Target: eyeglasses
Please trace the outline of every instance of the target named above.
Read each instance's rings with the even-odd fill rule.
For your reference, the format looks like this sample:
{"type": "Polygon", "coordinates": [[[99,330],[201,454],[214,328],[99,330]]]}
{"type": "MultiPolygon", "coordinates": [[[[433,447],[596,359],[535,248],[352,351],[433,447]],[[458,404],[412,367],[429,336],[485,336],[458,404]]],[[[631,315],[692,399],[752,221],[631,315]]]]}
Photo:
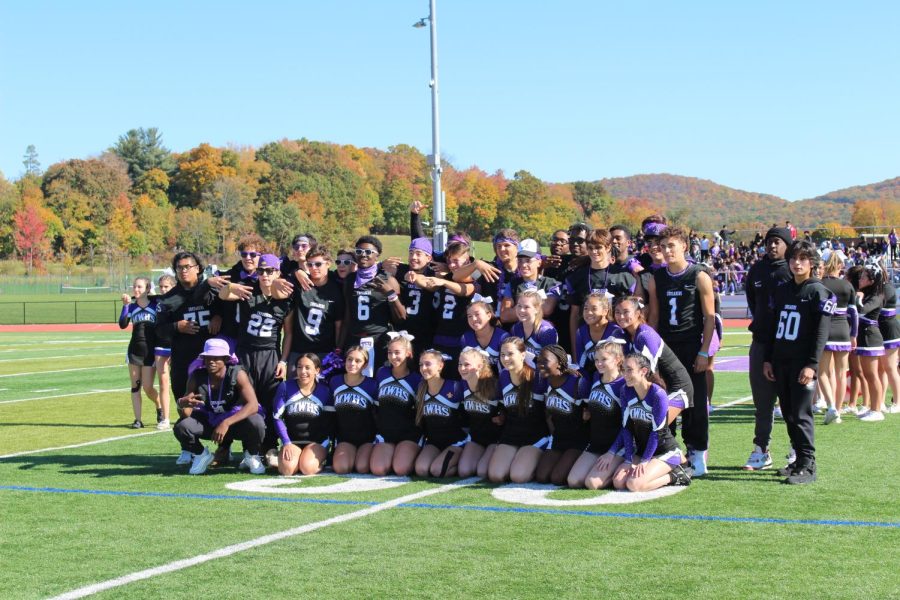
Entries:
{"type": "Polygon", "coordinates": [[[565,238],[552,238],[550,243],[558,243],[562,244],[569,243],[569,239],[565,238]]]}
{"type": "Polygon", "coordinates": [[[311,247],[310,246],[310,244],[305,242],[302,242],[294,244],[292,246],[294,250],[298,250],[311,247]]]}
{"type": "Polygon", "coordinates": [[[261,268],[257,271],[263,275],[271,275],[275,273],[277,269],[273,268],[261,268]]]}
{"type": "Polygon", "coordinates": [[[378,255],[378,251],[370,249],[362,248],[355,248],[355,252],[356,256],[365,256],[367,257],[373,255],[378,255]]]}
{"type": "Polygon", "coordinates": [[[351,259],[339,259],[334,262],[338,266],[350,266],[355,262],[351,259]]]}
{"type": "Polygon", "coordinates": [[[193,264],[180,264],[182,265],[177,265],[175,266],[175,270],[183,272],[189,271],[191,269],[198,266],[199,265],[193,264]]]}
{"type": "MultiPolygon", "coordinates": [[[[322,261],[318,261],[316,262],[307,262],[307,265],[311,267],[318,268],[320,268],[328,263],[322,261]]],[[[346,261],[349,262],[353,262],[351,261],[346,261]]]]}
{"type": "Polygon", "coordinates": [[[578,237],[572,237],[568,240],[570,244],[584,244],[586,240],[584,239],[586,238],[578,237]]]}
{"type": "Polygon", "coordinates": [[[239,253],[242,258],[256,258],[260,256],[260,253],[256,252],[248,252],[242,251],[239,253]]]}

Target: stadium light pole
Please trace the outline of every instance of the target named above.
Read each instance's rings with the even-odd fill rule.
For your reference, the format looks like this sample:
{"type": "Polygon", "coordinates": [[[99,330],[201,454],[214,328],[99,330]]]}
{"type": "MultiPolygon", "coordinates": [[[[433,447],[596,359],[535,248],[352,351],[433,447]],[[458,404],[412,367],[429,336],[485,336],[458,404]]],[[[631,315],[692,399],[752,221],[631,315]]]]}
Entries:
{"type": "Polygon", "coordinates": [[[440,157],[439,101],[438,92],[437,28],[436,21],[436,0],[430,0],[430,11],[429,16],[421,19],[414,24],[414,28],[423,28],[430,25],[430,42],[431,76],[430,82],[432,107],[432,153],[428,160],[432,170],[433,198],[433,243],[435,251],[443,251],[446,245],[448,223],[446,219],[446,211],[441,183],[442,167],[440,157]]]}

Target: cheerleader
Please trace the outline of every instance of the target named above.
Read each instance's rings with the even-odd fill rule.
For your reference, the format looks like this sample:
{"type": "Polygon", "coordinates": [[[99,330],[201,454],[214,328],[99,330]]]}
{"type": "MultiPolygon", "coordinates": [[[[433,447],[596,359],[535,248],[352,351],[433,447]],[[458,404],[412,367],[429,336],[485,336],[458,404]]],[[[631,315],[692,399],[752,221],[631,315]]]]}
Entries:
{"type": "Polygon", "coordinates": [[[534,367],[527,363],[531,360],[526,354],[526,346],[524,340],[518,337],[509,337],[502,343],[500,359],[503,369],[500,374],[501,403],[504,422],[498,444],[488,465],[488,478],[495,483],[503,483],[510,479],[513,483],[523,483],[531,481],[544,450],[550,447],[551,439],[545,415],[544,396],[545,384],[535,380],[534,367]]]}
{"type": "Polygon", "coordinates": [[[858,413],[860,420],[867,422],[877,422],[885,419],[881,409],[881,402],[884,392],[878,368],[879,358],[885,354],[884,341],[879,326],[879,319],[884,301],[884,287],[883,272],[876,264],[870,263],[858,272],[857,290],[859,317],[859,329],[857,346],[855,350],[859,363],[860,371],[864,380],[862,387],[865,409],[858,413]]]}
{"type": "Polygon", "coordinates": [[[462,402],[471,439],[464,447],[459,462],[459,476],[465,478],[475,475],[482,478],[487,476],[489,464],[499,438],[503,419],[500,410],[498,379],[491,365],[488,353],[480,348],[467,347],[460,353],[459,365],[460,381],[458,385],[456,397],[462,402]]]}
{"type": "Polygon", "coordinates": [[[601,489],[611,484],[613,474],[623,460],[620,454],[608,452],[619,435],[622,425],[622,413],[621,398],[624,385],[624,379],[621,374],[624,358],[623,345],[616,342],[602,342],[593,354],[596,371],[592,379],[584,378],[579,396],[584,399],[583,418],[589,422],[589,444],[576,461],[569,474],[568,483],[569,488],[585,488],[593,490],[601,489]]]}
{"type": "Polygon", "coordinates": [[[594,374],[594,350],[600,343],[609,340],[625,343],[624,334],[621,329],[614,321],[610,320],[610,301],[608,295],[593,291],[585,300],[583,307],[583,316],[584,322],[577,331],[573,354],[582,376],[589,378],[594,374]]]}
{"type": "Polygon", "coordinates": [[[335,473],[342,474],[353,472],[368,473],[371,453],[376,436],[376,428],[374,416],[374,408],[377,392],[375,379],[364,377],[363,371],[368,365],[369,353],[359,346],[351,346],[346,352],[344,366],[346,374],[333,376],[329,382],[336,412],[337,430],[337,444],[334,451],[333,466],[335,473]]]}
{"type": "Polygon", "coordinates": [[[836,298],[834,313],[830,319],[829,336],[820,360],[818,374],[818,391],[828,407],[824,419],[824,424],[841,423],[840,413],[847,384],[847,372],[849,365],[849,353],[855,347],[858,324],[855,291],[850,283],[839,277],[844,264],[836,252],[832,252],[824,265],[822,283],[836,298]]]}
{"type": "Polygon", "coordinates": [[[541,350],[538,361],[538,365],[542,376],[547,382],[544,403],[548,421],[552,434],[552,445],[541,457],[535,475],[536,481],[540,483],[551,483],[558,486],[565,485],[570,471],[575,462],[588,444],[588,429],[582,413],[582,399],[579,393],[581,379],[577,372],[569,367],[569,358],[562,347],[552,343],[541,350]]]}
{"type": "Polygon", "coordinates": [[[388,333],[391,338],[387,348],[388,365],[379,369],[375,379],[378,386],[376,423],[378,432],[370,461],[371,472],[378,476],[386,476],[392,471],[399,476],[406,476],[412,473],[416,457],[419,453],[423,435],[416,422],[416,392],[421,381],[421,375],[412,369],[413,361],[413,336],[404,331],[388,333]]]}
{"type": "MultiPolygon", "coordinates": [[[[154,349],[154,367],[158,378],[159,394],[159,400],[162,410],[162,419],[156,426],[163,429],[168,427],[170,411],[170,375],[169,370],[170,366],[171,346],[170,341],[164,338],[162,332],[156,332],[156,345],[154,349]]],[[[159,277],[157,283],[158,297],[162,297],[176,285],[176,279],[172,275],[164,274],[159,277]]]]}
{"type": "Polygon", "coordinates": [[[330,390],[327,384],[318,381],[322,362],[315,353],[304,353],[298,357],[295,366],[296,379],[283,382],[278,387],[273,406],[274,425],[282,445],[278,458],[278,472],[285,477],[299,472],[304,475],[313,475],[321,472],[326,461],[333,436],[335,408],[330,390]]]}
{"type": "Polygon", "coordinates": [[[457,381],[445,380],[440,376],[445,363],[443,356],[438,350],[426,350],[419,358],[419,369],[422,379],[417,389],[416,406],[416,423],[425,431],[425,443],[415,462],[415,472],[420,477],[434,477],[439,478],[456,476],[458,463],[464,446],[471,440],[463,428],[463,419],[459,398],[456,393],[457,381]]]}
{"type": "Polygon", "coordinates": [[[880,405],[884,408],[884,395],[889,386],[892,394],[892,403],[889,409],[885,407],[883,411],[893,414],[900,413],[900,373],[898,373],[898,348],[900,348],[900,324],[896,317],[897,295],[894,285],[886,279],[884,283],[884,300],[882,310],[879,316],[879,329],[882,335],[885,353],[879,360],[880,371],[882,375],[883,395],[880,405]]]}
{"type": "Polygon", "coordinates": [[[623,461],[613,474],[613,485],[616,489],[637,492],[646,492],[668,485],[689,485],[690,475],[682,465],[685,459],[674,437],[667,426],[668,399],[665,390],[651,382],[652,371],[649,359],[642,354],[632,353],[624,357],[623,372],[626,385],[622,391],[623,427],[615,443],[611,447],[608,453],[615,454],[622,450],[623,461]]]}
{"type": "Polygon", "coordinates": [[[148,295],[151,287],[151,279],[144,277],[139,277],[134,280],[133,286],[134,300],[127,293],[121,296],[123,306],[118,322],[120,329],[126,329],[130,323],[132,327],[131,337],[127,352],[127,356],[131,386],[131,396],[134,418],[131,427],[135,429],[143,428],[141,409],[142,400],[141,389],[156,404],[158,429],[169,429],[168,406],[162,407],[159,395],[153,386],[154,376],[154,365],[155,329],[157,314],[157,304],[155,299],[150,299],[148,295]]]}
{"type": "Polygon", "coordinates": [[[494,300],[489,297],[484,297],[476,293],[466,311],[468,325],[470,330],[464,333],[461,340],[462,348],[469,347],[476,348],[484,351],[487,355],[489,363],[495,370],[499,369],[499,359],[500,347],[503,341],[509,334],[499,327],[499,322],[494,313],[492,305],[494,300]]]}
{"type": "Polygon", "coordinates": [[[511,336],[523,338],[529,350],[536,354],[544,347],[558,342],[558,335],[556,329],[550,322],[543,320],[542,305],[546,295],[543,291],[535,290],[527,290],[520,294],[515,308],[518,321],[511,329],[511,336]]]}

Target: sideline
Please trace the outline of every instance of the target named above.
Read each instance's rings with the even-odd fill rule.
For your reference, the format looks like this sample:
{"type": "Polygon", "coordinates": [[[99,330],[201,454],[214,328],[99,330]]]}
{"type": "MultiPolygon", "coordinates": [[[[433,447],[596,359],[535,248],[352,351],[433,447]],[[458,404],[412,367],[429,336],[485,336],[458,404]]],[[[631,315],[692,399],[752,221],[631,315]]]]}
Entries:
{"type": "MultiPolygon", "coordinates": [[[[115,364],[117,365],[112,365],[89,367],[54,370],[49,370],[33,372],[29,372],[9,374],[0,375],[0,378],[18,377],[22,376],[41,375],[55,373],[72,372],[76,371],[95,370],[110,368],[122,368],[125,364],[115,364]]],[[[34,360],[40,360],[38,357],[34,360]]]]}
{"type": "Polygon", "coordinates": [[[0,455],[0,460],[22,456],[35,454],[52,451],[78,448],[90,446],[108,442],[121,440],[165,433],[171,433],[171,429],[166,430],[159,430],[130,434],[96,440],[64,446],[46,448],[23,451],[2,455],[0,455]]]}
{"type": "MultiPolygon", "coordinates": [[[[47,356],[6,359],[0,359],[0,363],[4,363],[26,361],[38,361],[58,359],[70,359],[74,357],[70,353],[70,355],[47,356]]],[[[101,356],[121,356],[122,352],[116,352],[114,353],[94,354],[90,355],[91,358],[101,356]]]]}
{"type": "Polygon", "coordinates": [[[52,598],[51,600],[66,600],[80,598],[103,591],[201,564],[288,538],[307,533],[326,527],[365,517],[425,497],[468,486],[481,480],[476,477],[463,480],[404,496],[372,506],[338,516],[231,545],[207,553],[140,571],[116,578],[79,588],[52,598]]]}
{"type": "Polygon", "coordinates": [[[24,402],[42,400],[79,396],[84,396],[102,393],[115,393],[129,391],[129,388],[120,388],[116,389],[99,389],[89,390],[85,392],[70,393],[50,396],[45,396],[30,398],[7,400],[0,401],[0,405],[7,404],[24,402]]]}

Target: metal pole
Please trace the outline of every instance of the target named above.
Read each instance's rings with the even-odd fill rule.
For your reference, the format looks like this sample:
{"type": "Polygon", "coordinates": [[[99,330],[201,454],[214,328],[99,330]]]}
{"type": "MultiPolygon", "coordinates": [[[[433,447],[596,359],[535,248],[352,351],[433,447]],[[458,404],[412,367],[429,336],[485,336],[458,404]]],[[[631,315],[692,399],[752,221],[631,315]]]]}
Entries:
{"type": "Polygon", "coordinates": [[[441,178],[442,170],[440,154],[438,80],[437,41],[436,0],[430,0],[430,14],[429,19],[431,44],[431,79],[430,83],[432,103],[432,155],[431,159],[433,188],[433,244],[436,251],[443,251],[446,245],[447,237],[447,231],[446,210],[441,185],[441,178]]]}

